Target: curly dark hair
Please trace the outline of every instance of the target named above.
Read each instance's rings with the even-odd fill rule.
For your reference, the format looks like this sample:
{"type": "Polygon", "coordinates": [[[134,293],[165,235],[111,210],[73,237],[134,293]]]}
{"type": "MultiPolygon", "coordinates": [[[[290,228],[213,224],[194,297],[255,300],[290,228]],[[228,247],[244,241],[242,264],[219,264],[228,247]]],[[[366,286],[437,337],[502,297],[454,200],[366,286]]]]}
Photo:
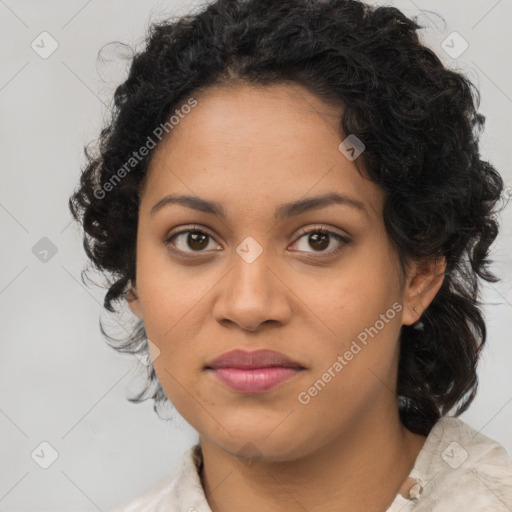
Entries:
{"type": "MultiPolygon", "coordinates": [[[[155,148],[151,149],[126,172],[126,163],[187,98],[208,88],[241,82],[263,86],[282,83],[302,85],[332,106],[344,105],[339,134],[354,134],[365,144],[365,152],[355,161],[363,164],[368,177],[385,191],[384,218],[387,234],[397,250],[403,270],[409,261],[443,257],[447,260],[444,283],[422,316],[420,325],[401,326],[397,400],[402,423],[410,430],[426,436],[438,418],[453,411],[456,416],[466,410],[477,392],[477,362],[487,334],[480,299],[480,278],[494,283],[499,280],[489,269],[488,252],[498,233],[497,206],[504,184],[495,167],[480,158],[478,144],[486,117],[479,113],[480,93],[467,77],[445,67],[435,53],[421,43],[416,31],[424,27],[391,6],[373,7],[354,0],[218,0],[182,17],[152,23],[143,50],[133,55],[128,78],[115,91],[110,120],[102,130],[95,151],[85,146],[86,162],[79,185],[68,201],[73,217],[83,225],[85,252],[95,268],[110,277],[103,307],[114,313],[113,302],[124,302],[130,284],[135,281],[139,195],[155,148]]],[[[168,400],[150,363],[144,389],[129,401],[138,402],[153,398],[155,411],[168,400]]],[[[125,339],[113,347],[120,351],[148,356],[148,344],[141,319],[125,339]]]]}

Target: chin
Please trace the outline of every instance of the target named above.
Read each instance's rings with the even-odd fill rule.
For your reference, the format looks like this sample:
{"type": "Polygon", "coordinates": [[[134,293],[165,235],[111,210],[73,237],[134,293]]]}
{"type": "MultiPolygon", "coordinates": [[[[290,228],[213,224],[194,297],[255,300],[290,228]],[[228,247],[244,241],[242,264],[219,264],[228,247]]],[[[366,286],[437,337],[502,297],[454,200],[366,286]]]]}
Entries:
{"type": "MultiPolygon", "coordinates": [[[[259,461],[276,462],[292,461],[301,458],[317,448],[315,444],[300,425],[290,424],[284,429],[284,423],[275,422],[271,425],[255,420],[246,425],[239,425],[235,428],[223,423],[224,429],[216,430],[214,436],[201,435],[201,438],[206,439],[224,451],[245,461],[249,466],[259,461]]],[[[312,436],[313,439],[318,439],[318,436],[312,436]]]]}

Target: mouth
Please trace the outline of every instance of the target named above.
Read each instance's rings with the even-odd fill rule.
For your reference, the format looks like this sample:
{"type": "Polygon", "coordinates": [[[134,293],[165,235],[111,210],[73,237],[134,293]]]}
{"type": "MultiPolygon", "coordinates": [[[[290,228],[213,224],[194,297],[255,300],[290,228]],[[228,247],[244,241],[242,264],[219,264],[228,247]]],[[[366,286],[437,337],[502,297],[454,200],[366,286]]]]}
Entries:
{"type": "Polygon", "coordinates": [[[272,389],[288,380],[305,369],[301,368],[283,367],[269,367],[263,368],[244,369],[236,368],[226,368],[208,369],[224,384],[233,390],[244,393],[260,393],[272,389]]]}
{"type": "Polygon", "coordinates": [[[245,393],[260,393],[270,390],[287,381],[305,369],[298,363],[277,352],[268,350],[259,350],[251,352],[236,350],[224,354],[205,366],[205,370],[211,373],[222,383],[234,391],[245,393]]]}

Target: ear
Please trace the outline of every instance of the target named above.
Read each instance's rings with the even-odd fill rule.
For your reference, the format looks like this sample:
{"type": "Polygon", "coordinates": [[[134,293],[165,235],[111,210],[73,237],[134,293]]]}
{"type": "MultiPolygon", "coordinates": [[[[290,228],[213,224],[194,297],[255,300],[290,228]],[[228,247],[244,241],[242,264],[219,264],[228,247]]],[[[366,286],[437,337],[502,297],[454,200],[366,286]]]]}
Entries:
{"type": "Polygon", "coordinates": [[[142,311],[141,307],[140,300],[137,294],[135,285],[131,285],[125,296],[127,302],[130,309],[134,314],[140,318],[142,318],[142,311]]]}
{"type": "Polygon", "coordinates": [[[446,259],[443,257],[421,262],[414,262],[409,270],[404,289],[403,303],[404,307],[404,312],[402,318],[402,325],[411,325],[418,321],[423,313],[432,301],[439,290],[443,282],[446,268],[446,259]]]}

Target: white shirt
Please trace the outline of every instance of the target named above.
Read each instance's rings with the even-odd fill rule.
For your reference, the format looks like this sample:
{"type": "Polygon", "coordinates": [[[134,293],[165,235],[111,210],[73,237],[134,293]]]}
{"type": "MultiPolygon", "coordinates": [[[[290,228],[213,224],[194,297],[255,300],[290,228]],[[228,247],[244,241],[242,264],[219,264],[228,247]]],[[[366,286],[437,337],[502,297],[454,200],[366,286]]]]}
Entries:
{"type": "MultiPolygon", "coordinates": [[[[458,418],[442,417],[432,428],[421,450],[409,475],[416,482],[409,491],[409,499],[398,494],[385,512],[491,512],[512,512],[512,463],[503,446],[478,432],[458,418]]],[[[199,444],[191,447],[183,454],[181,464],[178,470],[153,485],[140,495],[112,512],[211,512],[204,493],[198,470],[202,456],[199,444]]]]}

